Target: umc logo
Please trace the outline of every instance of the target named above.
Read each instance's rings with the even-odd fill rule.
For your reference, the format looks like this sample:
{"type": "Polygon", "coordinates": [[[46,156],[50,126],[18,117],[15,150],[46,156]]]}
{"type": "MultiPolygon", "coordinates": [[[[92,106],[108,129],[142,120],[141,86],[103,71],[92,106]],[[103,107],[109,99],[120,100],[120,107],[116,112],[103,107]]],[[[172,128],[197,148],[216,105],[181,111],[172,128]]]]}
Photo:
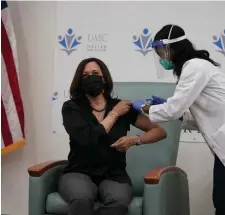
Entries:
{"type": "Polygon", "coordinates": [[[107,50],[108,42],[108,34],[102,33],[92,34],[94,33],[89,33],[88,36],[87,51],[101,52],[105,52],[107,50]]]}
{"type": "Polygon", "coordinates": [[[73,33],[73,29],[69,28],[65,34],[64,36],[59,35],[58,38],[58,43],[64,48],[60,49],[64,51],[69,55],[74,51],[78,49],[75,48],[81,43],[82,37],[83,36],[77,36],[73,33]]]}
{"type": "Polygon", "coordinates": [[[213,44],[217,47],[217,51],[224,55],[225,57],[225,28],[223,32],[224,33],[222,33],[218,36],[213,36],[213,44]]]}
{"type": "Polygon", "coordinates": [[[137,47],[139,48],[135,50],[140,52],[145,56],[148,52],[152,51],[152,43],[153,41],[152,36],[148,29],[146,28],[144,29],[143,30],[142,34],[138,36],[134,35],[133,38],[133,42],[136,46],[137,47]]]}

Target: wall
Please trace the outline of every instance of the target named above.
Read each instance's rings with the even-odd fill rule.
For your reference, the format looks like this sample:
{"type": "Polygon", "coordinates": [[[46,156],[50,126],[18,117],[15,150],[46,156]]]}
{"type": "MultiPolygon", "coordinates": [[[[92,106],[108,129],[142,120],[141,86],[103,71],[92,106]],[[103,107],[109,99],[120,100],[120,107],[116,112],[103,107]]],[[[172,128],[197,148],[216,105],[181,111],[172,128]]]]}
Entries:
{"type": "Polygon", "coordinates": [[[68,149],[67,138],[53,137],[51,130],[51,104],[53,67],[54,45],[53,40],[55,27],[54,16],[56,2],[8,2],[16,34],[19,57],[19,64],[21,84],[21,88],[25,112],[27,143],[23,149],[10,153],[2,158],[2,213],[16,215],[28,215],[28,179],[27,168],[32,165],[44,160],[65,158],[68,149]]]}
{"type": "MultiPolygon", "coordinates": [[[[21,78],[21,89],[24,103],[26,122],[27,145],[19,151],[14,152],[2,157],[2,213],[16,215],[27,215],[28,201],[28,179],[27,168],[32,165],[42,161],[53,159],[63,159],[67,156],[68,150],[68,138],[64,136],[55,136],[52,134],[51,115],[52,107],[51,100],[53,85],[54,57],[54,47],[56,26],[55,19],[57,2],[9,2],[9,5],[16,34],[19,56],[19,66],[21,78]]],[[[213,158],[207,147],[204,143],[191,143],[181,142],[179,152],[178,161],[178,165],[188,173],[190,186],[191,208],[191,215],[198,215],[200,214],[209,215],[213,214],[213,210],[211,198],[212,186],[212,172],[213,158]]],[[[221,7],[220,2],[217,7],[221,7]]]]}
{"type": "MultiPolygon", "coordinates": [[[[52,116],[53,131],[57,134],[66,134],[65,130],[62,124],[62,118],[60,113],[61,107],[63,102],[68,99],[69,83],[74,75],[75,66],[84,58],[92,56],[100,58],[109,66],[114,81],[119,82],[123,81],[130,82],[171,82],[175,83],[176,79],[171,72],[164,70],[151,47],[151,40],[164,23],[175,23],[183,27],[188,38],[196,44],[198,48],[208,50],[213,58],[222,63],[223,68],[225,69],[224,55],[216,51],[216,47],[213,43],[213,36],[223,32],[224,27],[223,22],[218,21],[223,19],[223,12],[218,3],[212,2],[203,3],[201,2],[162,2],[158,1],[136,2],[69,2],[62,1],[57,3],[56,12],[55,51],[54,74],[54,98],[52,116]],[[80,43],[76,46],[69,46],[78,40],[80,43]],[[201,19],[199,19],[199,8],[201,8],[201,19]],[[127,15],[123,15],[125,10],[127,15]],[[134,42],[141,45],[137,46],[134,42]]],[[[186,140],[190,139],[194,135],[189,135],[186,140]]],[[[182,140],[185,135],[182,133],[182,140]]]]}

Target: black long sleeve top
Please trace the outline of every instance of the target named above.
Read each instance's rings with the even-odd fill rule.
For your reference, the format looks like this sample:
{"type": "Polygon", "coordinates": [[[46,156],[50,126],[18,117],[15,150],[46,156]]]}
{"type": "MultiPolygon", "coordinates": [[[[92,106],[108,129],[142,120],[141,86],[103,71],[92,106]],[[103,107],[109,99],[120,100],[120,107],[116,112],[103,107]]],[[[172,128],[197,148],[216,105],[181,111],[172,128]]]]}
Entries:
{"type": "MultiPolygon", "coordinates": [[[[102,124],[100,124],[92,112],[89,102],[86,97],[82,99],[73,99],[66,101],[63,105],[62,110],[63,124],[70,138],[70,151],[68,157],[69,164],[65,167],[64,173],[71,172],[77,172],[86,174],[90,176],[97,177],[108,178],[120,182],[130,182],[125,169],[126,167],[126,153],[117,151],[118,150],[108,147],[122,137],[127,135],[127,133],[130,129],[130,125],[134,125],[138,116],[138,112],[131,107],[130,111],[126,114],[120,117],[119,118],[108,134],[102,124]]],[[[106,116],[120,100],[118,99],[108,99],[105,115],[106,116]]]]}

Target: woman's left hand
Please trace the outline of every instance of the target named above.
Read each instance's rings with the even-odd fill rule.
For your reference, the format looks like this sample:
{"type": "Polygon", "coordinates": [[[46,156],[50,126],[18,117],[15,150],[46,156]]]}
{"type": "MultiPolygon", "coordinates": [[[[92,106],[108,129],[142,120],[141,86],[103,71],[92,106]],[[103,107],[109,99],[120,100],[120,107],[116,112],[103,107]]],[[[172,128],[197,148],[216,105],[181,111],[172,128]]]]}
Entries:
{"type": "Polygon", "coordinates": [[[114,148],[118,150],[118,151],[125,152],[133,145],[134,145],[135,142],[134,142],[132,137],[127,136],[123,136],[125,137],[122,137],[119,139],[109,147],[114,148]]]}

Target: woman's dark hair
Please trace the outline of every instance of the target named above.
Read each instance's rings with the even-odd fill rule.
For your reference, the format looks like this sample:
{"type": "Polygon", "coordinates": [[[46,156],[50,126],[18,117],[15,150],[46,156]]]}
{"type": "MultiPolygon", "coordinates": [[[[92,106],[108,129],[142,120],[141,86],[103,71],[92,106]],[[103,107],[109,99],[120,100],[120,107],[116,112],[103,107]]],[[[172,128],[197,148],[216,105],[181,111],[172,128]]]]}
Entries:
{"type": "Polygon", "coordinates": [[[74,75],[70,88],[70,98],[81,98],[85,96],[85,94],[82,88],[82,86],[83,72],[86,65],[91,62],[95,62],[100,68],[105,82],[104,87],[104,97],[107,99],[111,98],[111,94],[113,89],[113,83],[112,78],[107,66],[106,66],[104,62],[99,59],[95,58],[89,58],[82,60],[79,64],[74,75]]]}
{"type": "MultiPolygon", "coordinates": [[[[196,50],[194,46],[188,39],[184,39],[184,40],[174,43],[170,43],[170,48],[172,51],[172,59],[171,59],[175,66],[174,73],[174,75],[178,77],[179,80],[182,70],[182,68],[186,61],[187,61],[194,58],[198,58],[206,60],[210,62],[214,65],[216,66],[220,66],[220,64],[212,60],[209,56],[210,56],[208,51],[204,50],[196,50]]],[[[155,36],[154,41],[156,41],[164,39],[168,39],[169,33],[172,26],[173,25],[165,25],[155,36]]],[[[174,25],[171,32],[170,39],[174,39],[185,35],[185,34],[184,30],[180,27],[176,25],[174,25]]]]}

